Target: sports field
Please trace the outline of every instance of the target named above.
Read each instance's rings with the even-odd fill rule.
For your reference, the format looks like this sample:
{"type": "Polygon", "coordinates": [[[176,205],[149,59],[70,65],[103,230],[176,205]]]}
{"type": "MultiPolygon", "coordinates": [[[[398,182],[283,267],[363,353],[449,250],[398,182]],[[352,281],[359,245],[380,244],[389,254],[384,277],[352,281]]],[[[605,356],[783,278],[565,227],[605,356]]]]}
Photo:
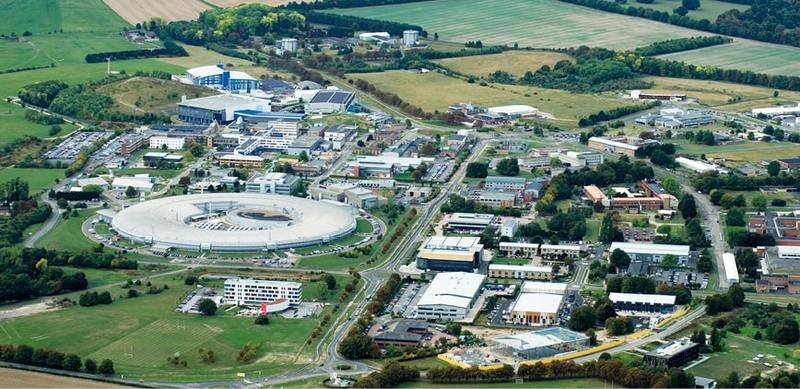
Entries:
{"type": "Polygon", "coordinates": [[[732,69],[749,70],[760,73],[777,74],[796,76],[800,76],[800,48],[741,39],[735,39],[732,43],[694,50],[662,55],[660,58],[705,65],[712,65],[726,69],[732,69]]]}
{"type": "Polygon", "coordinates": [[[64,179],[64,169],[50,169],[28,168],[0,168],[0,183],[9,181],[15,178],[19,178],[27,182],[29,186],[29,193],[34,194],[53,185],[56,179],[64,179]]]}
{"type": "Polygon", "coordinates": [[[427,2],[336,10],[332,12],[371,18],[418,24],[427,30],[429,34],[438,33],[441,40],[459,42],[481,39],[484,43],[510,45],[517,43],[522,47],[570,47],[583,45],[621,49],[630,49],[661,40],[709,34],[638,18],[608,13],[553,0],[481,0],[471,1],[467,4],[460,0],[436,0],[427,2]]]}
{"type": "Polygon", "coordinates": [[[488,84],[488,86],[481,86],[477,83],[470,84],[465,81],[433,72],[425,74],[402,70],[377,73],[357,74],[348,74],[348,78],[359,78],[369,81],[379,89],[397,94],[406,101],[430,112],[436,110],[445,111],[450,104],[461,102],[469,102],[488,107],[513,104],[527,104],[553,115],[559,119],[574,122],[579,118],[597,111],[630,104],[609,96],[570,93],[566,91],[511,85],[488,84]]]}
{"type": "Polygon", "coordinates": [[[145,294],[145,286],[139,287],[140,297],[118,299],[128,291],[117,286],[110,289],[115,300],[113,304],[90,307],[75,306],[71,308],[3,321],[0,325],[0,343],[25,343],[37,347],[45,347],[65,352],[74,352],[81,356],[95,359],[112,358],[118,373],[134,379],[151,379],[184,381],[206,379],[236,379],[236,373],[243,372],[250,376],[275,374],[308,362],[310,346],[303,346],[320,318],[298,319],[285,319],[273,315],[268,326],[254,326],[252,318],[242,318],[220,311],[213,317],[176,313],[174,309],[177,303],[194,286],[186,286],[180,277],[152,278],[151,283],[160,286],[166,284],[169,288],[156,295],[145,294]],[[248,342],[263,344],[255,361],[242,364],[236,360],[239,350],[248,342]],[[212,364],[203,363],[198,352],[199,348],[209,348],[215,353],[216,361],[212,364]],[[173,367],[166,359],[178,352],[187,362],[188,367],[173,367]]]}
{"type": "MultiPolygon", "coordinates": [[[[707,19],[712,22],[716,21],[717,17],[721,14],[729,10],[735,9],[743,11],[749,8],[749,5],[738,4],[716,0],[701,0],[699,9],[690,11],[686,16],[696,19],[707,19]]],[[[635,6],[640,7],[654,9],[672,14],[674,9],[682,5],[682,0],[655,0],[652,4],[635,3],[635,6]]]]}
{"type": "Polygon", "coordinates": [[[434,61],[439,64],[460,73],[484,77],[498,70],[505,71],[519,77],[529,71],[533,72],[545,65],[552,66],[563,60],[572,60],[572,57],[566,54],[546,51],[508,51],[498,54],[450,58],[434,61]]]}

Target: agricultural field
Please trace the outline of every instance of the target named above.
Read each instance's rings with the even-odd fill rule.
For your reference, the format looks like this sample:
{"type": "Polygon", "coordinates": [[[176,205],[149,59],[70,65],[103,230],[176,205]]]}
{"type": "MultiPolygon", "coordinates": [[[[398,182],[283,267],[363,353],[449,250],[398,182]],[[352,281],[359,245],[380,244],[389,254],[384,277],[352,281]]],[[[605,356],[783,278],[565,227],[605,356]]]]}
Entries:
{"type": "Polygon", "coordinates": [[[674,139],[669,142],[676,144],[678,153],[696,156],[703,154],[708,158],[723,158],[730,162],[756,162],[768,159],[796,157],[800,154],[800,144],[785,142],[770,143],[754,141],[748,141],[728,145],[708,146],[701,144],[696,144],[690,143],[684,139],[674,139]]]}
{"type": "Polygon", "coordinates": [[[0,168],[0,183],[9,181],[15,178],[20,178],[29,183],[29,193],[34,194],[53,185],[57,179],[64,179],[64,170],[62,169],[19,168],[0,168]]]}
{"type": "Polygon", "coordinates": [[[251,318],[235,317],[232,313],[220,311],[213,317],[175,313],[175,303],[194,287],[185,285],[180,277],[151,278],[153,285],[170,287],[155,295],[146,294],[143,287],[139,287],[141,295],[137,298],[119,298],[127,290],[114,286],[110,290],[115,300],[113,304],[90,307],[74,307],[3,321],[0,333],[0,343],[30,344],[36,347],[45,347],[65,352],[74,352],[84,358],[89,357],[98,360],[109,358],[113,360],[118,373],[135,379],[180,381],[226,379],[236,379],[236,373],[245,372],[249,376],[257,374],[269,375],[298,368],[308,362],[311,348],[305,344],[313,328],[318,324],[319,316],[301,320],[271,316],[269,325],[262,327],[255,326],[251,318]],[[237,362],[238,351],[248,342],[262,345],[254,362],[237,362]],[[212,364],[203,363],[198,352],[199,348],[208,348],[214,351],[216,361],[212,364]],[[187,362],[187,367],[171,366],[166,359],[178,352],[187,362]],[[91,315],[92,320],[85,320],[86,315],[91,315]]]}
{"type": "Polygon", "coordinates": [[[773,44],[736,38],[733,43],[662,55],[661,58],[703,65],[713,65],[725,69],[732,69],[749,70],[760,73],[800,76],[800,48],[783,45],[773,44]]]}
{"type": "Polygon", "coordinates": [[[608,13],[576,5],[549,0],[524,1],[508,0],[479,0],[470,2],[470,7],[464,7],[461,0],[437,0],[428,2],[334,10],[333,12],[362,17],[410,23],[420,25],[432,35],[438,32],[440,40],[459,42],[481,40],[484,44],[511,45],[517,43],[522,47],[571,47],[583,45],[619,49],[630,49],[663,40],[709,34],[638,18],[608,13]]]}
{"type": "Polygon", "coordinates": [[[189,53],[189,57],[181,57],[159,58],[158,61],[183,68],[190,68],[221,63],[225,64],[227,68],[245,72],[256,78],[268,77],[269,78],[278,77],[284,79],[290,79],[294,76],[290,73],[275,71],[264,66],[260,66],[246,60],[239,58],[227,56],[207,49],[203,47],[184,44],[179,44],[189,53]]]}
{"type": "Polygon", "coordinates": [[[183,96],[194,98],[217,94],[210,89],[197,86],[184,84],[176,81],[147,78],[134,77],[112,84],[104,85],[97,90],[102,93],[109,95],[114,99],[113,109],[122,112],[138,113],[145,112],[168,115],[174,115],[177,104],[183,96]]]}
{"type": "Polygon", "coordinates": [[[360,78],[372,83],[380,90],[395,93],[408,102],[430,112],[447,110],[448,105],[460,102],[468,102],[482,105],[487,107],[512,104],[528,104],[554,116],[558,119],[574,124],[579,118],[600,110],[622,106],[630,103],[606,95],[573,94],[565,91],[524,86],[491,84],[482,87],[477,83],[471,83],[437,73],[422,74],[409,71],[388,71],[379,73],[349,74],[348,78],[360,78]],[[438,93],[430,93],[433,89],[438,93]]]}
{"type": "Polygon", "coordinates": [[[507,51],[500,54],[451,58],[434,61],[439,64],[462,74],[474,75],[476,76],[485,77],[494,72],[499,70],[508,72],[515,76],[519,77],[529,71],[533,72],[545,65],[552,66],[563,60],[572,60],[572,57],[566,54],[546,51],[507,51]]]}
{"type": "MultiPolygon", "coordinates": [[[[734,3],[716,0],[704,0],[700,2],[700,9],[689,11],[687,16],[698,20],[705,19],[714,22],[719,15],[729,10],[735,9],[741,11],[748,9],[748,5],[734,3]]],[[[636,6],[666,12],[672,14],[674,9],[682,5],[682,0],[657,0],[650,4],[636,3],[636,6]]]]}
{"type": "Polygon", "coordinates": [[[701,104],[726,110],[745,111],[755,107],[768,107],[781,102],[790,102],[800,100],[800,92],[779,90],[779,98],[773,98],[774,89],[718,81],[696,80],[662,77],[647,77],[643,79],[654,83],[654,87],[648,91],[656,92],[685,93],[691,98],[698,99],[701,104]],[[737,97],[739,101],[730,101],[737,97]]]}
{"type": "Polygon", "coordinates": [[[101,388],[120,388],[122,387],[105,382],[61,376],[9,368],[0,368],[0,388],[18,388],[25,387],[48,388],[84,388],[88,389],[101,388]]]}
{"type": "Polygon", "coordinates": [[[135,2],[124,0],[103,0],[106,4],[125,20],[132,24],[144,22],[156,17],[171,21],[174,20],[185,20],[196,19],[202,11],[212,8],[208,3],[201,0],[139,0],[135,2]]]}
{"type": "Polygon", "coordinates": [[[247,4],[254,3],[265,4],[271,6],[279,6],[284,5],[290,2],[296,2],[298,3],[307,2],[309,1],[285,0],[208,0],[207,2],[215,5],[221,7],[230,7],[235,6],[241,4],[247,4]]]}

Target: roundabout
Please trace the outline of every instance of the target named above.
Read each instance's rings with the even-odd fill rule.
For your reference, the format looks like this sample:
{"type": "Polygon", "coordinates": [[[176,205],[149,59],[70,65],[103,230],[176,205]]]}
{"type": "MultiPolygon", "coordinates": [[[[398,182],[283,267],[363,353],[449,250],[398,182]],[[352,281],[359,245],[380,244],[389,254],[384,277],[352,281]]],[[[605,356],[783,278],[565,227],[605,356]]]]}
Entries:
{"type": "Polygon", "coordinates": [[[357,223],[351,208],[330,203],[283,195],[246,193],[215,193],[167,197],[143,202],[122,210],[114,216],[111,225],[118,234],[132,241],[151,245],[155,247],[205,251],[251,251],[288,249],[327,243],[348,236],[356,230],[357,223]]]}

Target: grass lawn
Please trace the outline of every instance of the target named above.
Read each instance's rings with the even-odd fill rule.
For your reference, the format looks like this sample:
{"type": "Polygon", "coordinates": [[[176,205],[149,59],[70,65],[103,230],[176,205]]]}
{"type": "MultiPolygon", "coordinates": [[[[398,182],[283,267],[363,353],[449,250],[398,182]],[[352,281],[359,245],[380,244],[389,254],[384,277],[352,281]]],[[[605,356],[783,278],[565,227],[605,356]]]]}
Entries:
{"type": "Polygon", "coordinates": [[[571,4],[548,0],[532,1],[497,0],[481,0],[471,1],[469,7],[464,7],[460,0],[438,0],[430,2],[343,9],[332,12],[369,18],[419,24],[431,35],[438,33],[440,40],[458,42],[480,39],[484,44],[512,45],[517,42],[521,47],[576,47],[582,45],[620,49],[629,49],[649,44],[656,41],[707,34],[701,32],[626,16],[609,13],[571,4]]]}
{"type": "Polygon", "coordinates": [[[37,242],[35,246],[52,249],[71,251],[81,251],[93,249],[97,245],[82,234],[81,227],[82,223],[87,219],[95,214],[96,209],[87,209],[78,211],[78,216],[65,219],[60,219],[57,225],[46,235],[37,242]]]}
{"type": "Polygon", "coordinates": [[[465,81],[437,73],[422,74],[409,71],[400,70],[377,73],[361,74],[348,74],[348,78],[360,78],[374,84],[378,89],[397,94],[406,101],[427,111],[446,111],[448,105],[458,102],[466,101],[488,107],[512,104],[528,104],[553,115],[557,118],[574,122],[578,119],[600,110],[613,108],[629,104],[610,96],[579,94],[558,90],[510,85],[489,84],[484,87],[477,83],[471,84],[465,81]],[[434,89],[438,93],[429,93],[434,89]]]}
{"type": "Polygon", "coordinates": [[[462,388],[596,388],[607,387],[606,383],[599,379],[587,378],[585,379],[567,379],[553,380],[531,381],[521,383],[517,383],[512,381],[508,382],[492,383],[467,384],[461,383],[456,385],[450,384],[435,384],[425,380],[421,380],[416,382],[403,384],[398,387],[403,388],[451,388],[455,387],[462,388]]]}
{"type": "MultiPolygon", "coordinates": [[[[50,136],[49,131],[52,126],[39,124],[26,120],[24,116],[26,109],[2,100],[0,103],[0,145],[7,143],[27,135],[39,138],[45,138],[50,136]]],[[[65,134],[78,128],[71,124],[64,123],[59,126],[63,129],[59,134],[65,134]]]]}
{"type": "Polygon", "coordinates": [[[145,112],[168,115],[175,115],[176,106],[183,95],[190,99],[212,95],[216,93],[207,88],[185,84],[175,81],[150,78],[135,77],[97,88],[100,92],[112,96],[115,102],[112,109],[122,112],[138,113],[145,112]]]}
{"type": "Polygon", "coordinates": [[[304,282],[302,296],[303,301],[309,301],[328,302],[333,303],[338,302],[339,297],[345,290],[345,286],[350,283],[353,277],[342,275],[334,275],[337,282],[336,284],[336,288],[332,290],[327,289],[327,284],[320,280],[316,280],[304,282]]]}
{"type": "MultiPolygon", "coordinates": [[[[720,14],[732,9],[743,11],[750,8],[748,5],[738,4],[716,0],[703,0],[700,4],[700,9],[690,11],[686,16],[696,19],[707,19],[714,22],[720,14]]],[[[657,0],[653,3],[649,4],[643,4],[637,3],[636,6],[658,10],[672,14],[674,9],[682,5],[682,0],[657,0]]]]}
{"type": "Polygon", "coordinates": [[[725,82],[648,76],[643,79],[654,83],[654,88],[649,91],[662,92],[684,92],[691,98],[696,98],[703,104],[722,108],[726,110],[747,111],[754,107],[767,107],[783,101],[795,102],[800,99],[800,92],[787,91],[783,90],[779,91],[779,99],[773,98],[774,89],[725,82]],[[728,100],[735,97],[741,98],[741,102],[732,103],[728,100]]]}
{"type": "Polygon", "coordinates": [[[737,371],[740,377],[745,377],[757,369],[762,371],[767,369],[762,363],[767,362],[773,364],[778,360],[787,361],[794,364],[800,363],[798,359],[787,358],[783,353],[791,353],[797,346],[793,345],[782,346],[768,341],[758,341],[739,334],[728,333],[724,339],[725,347],[724,351],[708,354],[709,359],[687,370],[694,375],[720,379],[727,377],[731,371],[737,371]],[[758,354],[765,354],[766,358],[757,363],[751,360],[758,354]]]}
{"type": "Polygon", "coordinates": [[[55,179],[64,179],[64,170],[62,169],[19,168],[2,168],[0,171],[0,183],[9,181],[15,178],[19,178],[27,182],[29,186],[29,193],[34,194],[48,188],[55,184],[55,179]]]}
{"type": "Polygon", "coordinates": [[[523,75],[528,71],[534,72],[544,65],[554,66],[558,62],[565,60],[572,60],[571,56],[561,53],[546,51],[507,51],[500,54],[485,55],[464,57],[450,58],[433,61],[448,68],[463,74],[485,77],[494,72],[500,70],[508,72],[515,76],[519,77],[523,75]]]}
{"type": "Polygon", "coordinates": [[[338,246],[346,246],[357,243],[373,232],[372,225],[368,220],[361,218],[357,218],[357,224],[355,232],[348,236],[329,243],[311,246],[295,249],[295,253],[302,255],[307,255],[317,250],[323,250],[332,248],[338,246]]]}
{"type": "Polygon", "coordinates": [[[357,220],[357,224],[355,232],[361,234],[369,234],[373,232],[373,227],[371,222],[367,220],[362,218],[358,218],[357,220]]]}
{"type": "MultiPolygon", "coordinates": [[[[785,45],[773,44],[736,38],[733,43],[662,55],[661,58],[703,65],[713,65],[725,69],[734,69],[749,70],[753,72],[794,76],[800,75],[800,48],[785,45]]],[[[734,8],[735,4],[723,3],[734,8]]],[[[705,0],[700,3],[704,5],[710,0],[705,0]]]]}
{"type": "Polygon", "coordinates": [[[236,373],[243,372],[248,376],[276,374],[286,370],[299,368],[308,361],[310,347],[303,347],[312,330],[318,323],[319,317],[304,319],[285,319],[278,316],[271,317],[270,324],[263,327],[255,326],[251,318],[239,318],[221,311],[211,317],[178,313],[174,311],[176,303],[193,287],[184,285],[182,278],[165,278],[152,281],[157,285],[167,284],[170,288],[156,295],[144,294],[145,287],[139,287],[142,296],[132,299],[119,299],[127,290],[116,287],[112,288],[113,304],[91,307],[76,307],[3,321],[0,333],[0,343],[28,344],[37,347],[45,347],[99,360],[111,358],[118,373],[134,379],[154,379],[176,381],[223,379],[236,379],[236,373]],[[243,363],[236,360],[239,351],[247,341],[262,345],[254,362],[243,363]],[[203,364],[197,351],[201,348],[208,348],[214,351],[216,362],[212,364],[203,364]],[[166,359],[178,352],[187,361],[188,367],[173,367],[166,359]]]}
{"type": "Polygon", "coordinates": [[[601,224],[601,220],[591,219],[587,219],[586,224],[587,228],[586,233],[584,236],[584,240],[594,242],[599,239],[599,232],[601,224]]]}
{"type": "Polygon", "coordinates": [[[526,258],[513,258],[498,256],[493,257],[491,262],[492,264],[509,265],[526,265],[530,264],[530,260],[526,258]]]}
{"type": "Polygon", "coordinates": [[[670,142],[676,144],[678,153],[698,156],[704,153],[707,158],[724,158],[731,162],[755,162],[767,159],[794,157],[800,155],[800,144],[785,142],[771,142],[747,141],[735,144],[714,146],[708,146],[701,144],[693,144],[684,139],[674,139],[670,142]]]}
{"type": "Polygon", "coordinates": [[[93,288],[127,281],[129,279],[134,280],[138,278],[144,278],[177,268],[177,266],[171,265],[144,265],[140,264],[139,269],[123,270],[98,269],[90,268],[81,268],[66,266],[59,267],[67,274],[71,274],[79,272],[83,272],[89,282],[89,288],[93,288]]]}

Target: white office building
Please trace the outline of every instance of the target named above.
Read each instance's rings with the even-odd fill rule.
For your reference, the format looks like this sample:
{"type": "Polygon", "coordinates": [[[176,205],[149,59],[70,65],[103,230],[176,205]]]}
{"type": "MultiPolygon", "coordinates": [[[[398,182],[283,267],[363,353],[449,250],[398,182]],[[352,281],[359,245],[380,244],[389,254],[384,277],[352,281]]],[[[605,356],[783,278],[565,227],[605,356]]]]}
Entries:
{"type": "Polygon", "coordinates": [[[447,321],[464,319],[467,315],[480,293],[485,276],[480,274],[460,272],[452,272],[448,273],[439,273],[431,282],[421,298],[415,306],[416,318],[447,321]]]}
{"type": "Polygon", "coordinates": [[[684,264],[688,261],[690,252],[690,246],[686,245],[652,244],[644,243],[613,242],[609,250],[611,254],[614,250],[619,249],[628,254],[632,261],[639,261],[653,263],[660,263],[665,256],[672,255],[677,259],[679,263],[684,264]]]}
{"type": "Polygon", "coordinates": [[[232,303],[236,305],[246,305],[266,303],[271,303],[285,298],[292,305],[300,304],[302,295],[303,284],[298,282],[277,281],[245,278],[230,278],[225,280],[224,285],[224,301],[227,303],[232,303]]]}
{"type": "Polygon", "coordinates": [[[181,137],[154,136],[153,136],[149,137],[149,147],[152,149],[159,149],[165,146],[169,150],[180,150],[184,148],[185,142],[185,138],[181,137]]]}

